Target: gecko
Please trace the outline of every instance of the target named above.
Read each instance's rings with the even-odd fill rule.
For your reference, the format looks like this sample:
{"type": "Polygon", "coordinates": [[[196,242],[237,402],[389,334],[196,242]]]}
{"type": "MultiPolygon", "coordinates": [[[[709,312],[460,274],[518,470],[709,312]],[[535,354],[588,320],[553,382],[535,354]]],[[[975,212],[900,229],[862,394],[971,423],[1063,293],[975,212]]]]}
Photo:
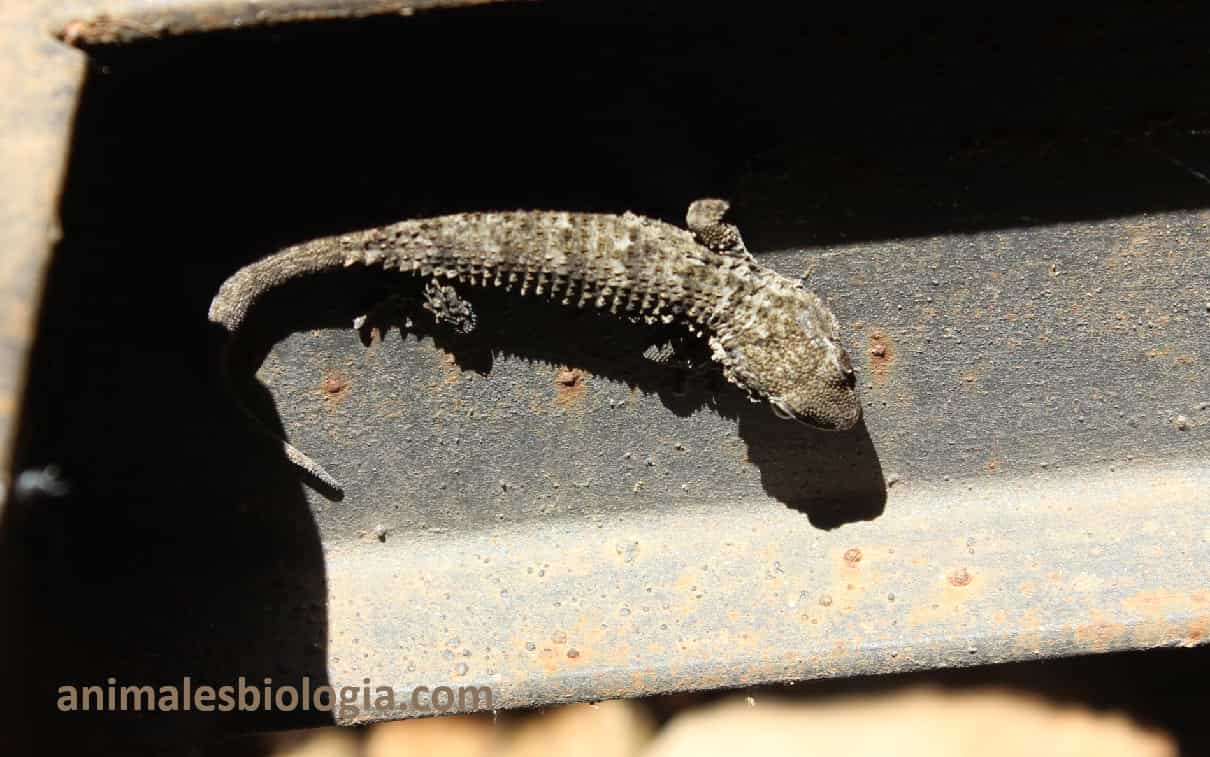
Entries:
{"type": "Polygon", "coordinates": [[[238,270],[223,283],[210,305],[209,320],[229,333],[222,373],[236,403],[258,430],[272,438],[287,459],[338,494],[341,484],[316,462],[260,423],[230,387],[229,349],[254,304],[268,292],[295,279],[354,266],[374,267],[426,278],[424,306],[436,320],[463,332],[473,330],[476,316],[468,303],[458,295],[458,287],[493,287],[575,308],[595,307],[616,316],[656,324],[682,324],[692,336],[705,337],[711,355],[728,381],[746,391],[752,401],[766,401],[776,415],[822,429],[847,430],[862,418],[852,362],[841,343],[839,322],[821,298],[803,284],[760,265],[747,249],[736,226],[722,222],[730,204],[719,198],[703,198],[689,205],[685,228],[632,213],[612,214],[554,211],[470,212],[410,220],[295,244],[238,270]]]}

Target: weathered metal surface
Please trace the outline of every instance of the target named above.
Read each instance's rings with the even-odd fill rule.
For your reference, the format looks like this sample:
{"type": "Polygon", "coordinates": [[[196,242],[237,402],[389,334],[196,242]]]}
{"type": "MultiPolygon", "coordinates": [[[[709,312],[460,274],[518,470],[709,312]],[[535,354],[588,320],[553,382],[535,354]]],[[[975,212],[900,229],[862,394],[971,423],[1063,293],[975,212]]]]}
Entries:
{"type": "Polygon", "coordinates": [[[30,343],[32,339],[45,265],[57,233],[53,209],[59,191],[78,85],[83,72],[83,55],[67,49],[42,32],[46,16],[45,4],[13,2],[0,6],[0,42],[7,53],[0,71],[0,134],[0,163],[10,168],[0,174],[0,460],[9,461],[30,343]]]}
{"type": "MultiPolygon", "coordinates": [[[[722,22],[651,9],[636,17],[510,6],[247,37],[226,34],[221,56],[201,37],[97,54],[80,100],[57,249],[40,322],[18,467],[59,466],[74,489],[65,501],[35,503],[7,534],[41,589],[27,599],[42,701],[61,683],[258,679],[346,686],[493,685],[497,707],[1204,642],[1210,620],[1210,379],[1210,270],[1204,99],[1182,45],[1123,47],[1136,25],[1127,11],[1092,24],[1084,59],[1119,58],[1005,93],[976,30],[941,31],[953,59],[910,47],[928,35],[889,19],[862,45],[812,20],[813,33],[742,16],[722,22]],[[475,296],[484,330],[468,339],[388,333],[364,345],[347,324],[393,286],[391,276],[351,274],[291,288],[264,309],[258,408],[348,486],[345,500],[331,503],[301,485],[244,426],[215,381],[216,342],[206,330],[205,308],[218,283],[240,264],[296,239],[446,209],[535,206],[638,211],[675,220],[691,197],[730,192],[749,245],[783,274],[806,273],[839,314],[863,384],[866,421],[854,434],[824,434],[783,422],[721,383],[683,377],[640,359],[647,330],[488,293],[475,296]],[[843,84],[816,72],[847,54],[855,61],[843,84]],[[860,55],[909,50],[868,70],[860,55]],[[986,94],[946,109],[952,89],[986,94]],[[496,79],[467,96],[487,60],[496,79]],[[472,55],[444,59],[453,38],[472,55]]],[[[159,728],[287,725],[317,716],[179,714],[152,721],[159,728]]],[[[41,249],[29,235],[30,261],[11,301],[30,303],[41,249]]],[[[1042,71],[1066,61],[1068,34],[1061,45],[1029,48],[1042,71]]],[[[79,18],[124,17],[135,5],[81,3],[79,18]]],[[[137,5],[185,19],[201,6],[137,5]]],[[[1190,9],[1172,28],[1199,29],[1206,13],[1190,9]]],[[[46,169],[63,135],[38,144],[46,169]]],[[[17,213],[35,229],[49,207],[17,213]]],[[[1016,75],[1019,57],[1007,50],[998,65],[1016,75]]],[[[80,53],[56,47],[68,72],[80,53]]],[[[119,713],[102,724],[149,722],[119,713]]]]}
{"type": "MultiPolygon", "coordinates": [[[[331,680],[354,684],[369,670],[397,681],[448,680],[493,685],[503,706],[769,681],[1028,659],[1038,656],[1202,643],[1210,629],[1210,533],[1205,462],[1210,436],[1206,294],[1210,262],[1202,248],[1210,214],[1197,212],[929,239],[855,245],[821,254],[785,252],[764,257],[786,274],[814,266],[813,283],[831,294],[865,378],[866,428],[851,436],[796,429],[722,388],[715,410],[684,413],[626,381],[623,347],[594,361],[571,350],[570,364],[593,367],[569,388],[560,365],[497,358],[488,377],[460,371],[451,354],[394,337],[364,348],[350,331],[294,335],[269,357],[260,375],[275,396],[291,438],[326,461],[349,488],[339,504],[310,497],[327,558],[331,680]]],[[[503,329],[543,343],[566,344],[578,330],[596,351],[599,332],[584,319],[544,327],[538,314],[512,312],[503,329]]]]}
{"type": "Polygon", "coordinates": [[[422,11],[498,3],[503,0],[342,0],[274,0],[270,2],[251,0],[176,3],[159,0],[129,0],[123,3],[107,2],[90,4],[91,15],[85,15],[80,8],[72,15],[60,12],[54,27],[55,36],[67,44],[83,47],[132,43],[144,40],[235,29],[253,29],[290,23],[328,21],[348,21],[386,15],[409,16],[422,11]]]}
{"type": "Polygon", "coordinates": [[[558,519],[471,534],[392,534],[385,541],[349,539],[328,554],[331,681],[357,686],[363,676],[400,683],[404,691],[428,681],[494,686],[499,707],[812,678],[969,665],[1071,654],[1204,643],[1210,630],[1210,596],[1203,567],[1210,552],[1205,513],[1205,474],[1167,467],[1105,474],[1082,472],[949,490],[912,485],[891,497],[883,518],[830,532],[814,530],[800,513],[765,503],[686,499],[670,510],[610,512],[593,519],[558,519]]]}

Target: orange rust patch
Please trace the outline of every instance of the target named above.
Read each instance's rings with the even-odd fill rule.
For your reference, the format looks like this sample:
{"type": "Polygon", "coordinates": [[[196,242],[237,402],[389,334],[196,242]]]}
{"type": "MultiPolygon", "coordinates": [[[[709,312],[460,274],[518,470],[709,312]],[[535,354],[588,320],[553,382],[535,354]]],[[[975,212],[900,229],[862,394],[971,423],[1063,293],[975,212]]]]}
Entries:
{"type": "MultiPolygon", "coordinates": [[[[820,616],[831,612],[852,613],[867,594],[870,587],[879,585],[882,578],[878,572],[882,551],[873,545],[866,545],[865,548],[851,547],[842,551],[833,552],[831,558],[833,567],[830,579],[824,586],[819,587],[821,593],[815,598],[821,608],[831,608],[820,612],[820,616]]],[[[815,608],[805,608],[810,614],[815,608]]]]}
{"type": "Polygon", "coordinates": [[[946,575],[937,592],[917,605],[910,611],[906,620],[908,625],[913,628],[930,625],[942,622],[958,613],[970,612],[969,603],[980,599],[986,594],[987,575],[972,573],[964,567],[946,575]],[[960,583],[953,583],[956,577],[960,583]]]}
{"type": "Polygon", "coordinates": [[[570,369],[563,369],[557,374],[555,379],[556,383],[564,387],[573,388],[579,384],[583,380],[583,375],[581,371],[570,369]]]}
{"type": "Polygon", "coordinates": [[[950,572],[947,576],[947,581],[951,586],[960,587],[968,586],[974,578],[966,568],[960,568],[950,572]]]}
{"type": "Polygon", "coordinates": [[[570,407],[581,403],[585,395],[587,379],[585,372],[579,369],[563,368],[556,373],[554,380],[556,392],[555,404],[564,407],[570,407]]]}
{"type": "Polygon", "coordinates": [[[1001,464],[998,459],[993,458],[988,461],[985,465],[985,469],[990,473],[994,473],[998,472],[1001,464]]]}
{"type": "Polygon", "coordinates": [[[1205,609],[1210,603],[1210,592],[1198,591],[1188,594],[1159,590],[1136,593],[1121,602],[1124,608],[1152,620],[1165,620],[1170,614],[1191,614],[1205,609]]]}
{"type": "Polygon", "coordinates": [[[445,372],[444,384],[449,385],[456,383],[459,379],[461,372],[455,356],[449,353],[444,353],[441,359],[443,368],[445,372]]]}
{"type": "Polygon", "coordinates": [[[1077,644],[1099,652],[1108,650],[1115,639],[1124,635],[1128,631],[1124,625],[1110,622],[1098,613],[1094,613],[1092,622],[1076,628],[1073,634],[1073,638],[1077,644]]]}
{"type": "Polygon", "coordinates": [[[880,329],[874,329],[869,336],[869,343],[870,367],[876,383],[880,384],[884,382],[894,365],[896,358],[893,341],[880,329]]]}
{"type": "Polygon", "coordinates": [[[1205,643],[1210,636],[1210,616],[1203,616],[1193,620],[1184,638],[1180,643],[1181,646],[1188,647],[1193,647],[1205,643]]]}
{"type": "Polygon", "coordinates": [[[1020,627],[1031,631],[1036,631],[1041,630],[1043,624],[1041,619],[1036,610],[1028,610],[1021,615],[1019,621],[1020,627]]]}
{"type": "Polygon", "coordinates": [[[331,408],[340,404],[343,400],[350,385],[349,379],[342,373],[338,371],[333,371],[324,376],[320,385],[320,389],[327,407],[331,408]]]}

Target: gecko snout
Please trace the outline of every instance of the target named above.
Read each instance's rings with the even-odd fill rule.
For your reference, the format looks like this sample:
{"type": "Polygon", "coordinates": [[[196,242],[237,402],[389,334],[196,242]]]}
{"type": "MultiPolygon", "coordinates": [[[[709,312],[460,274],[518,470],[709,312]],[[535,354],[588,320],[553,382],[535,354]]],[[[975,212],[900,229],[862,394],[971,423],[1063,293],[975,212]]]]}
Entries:
{"type": "Polygon", "coordinates": [[[857,424],[862,416],[861,402],[856,388],[856,376],[848,353],[836,343],[829,340],[826,358],[818,363],[810,379],[797,381],[778,394],[769,396],[770,407],[778,417],[799,422],[817,429],[826,430],[848,430],[857,424]]]}

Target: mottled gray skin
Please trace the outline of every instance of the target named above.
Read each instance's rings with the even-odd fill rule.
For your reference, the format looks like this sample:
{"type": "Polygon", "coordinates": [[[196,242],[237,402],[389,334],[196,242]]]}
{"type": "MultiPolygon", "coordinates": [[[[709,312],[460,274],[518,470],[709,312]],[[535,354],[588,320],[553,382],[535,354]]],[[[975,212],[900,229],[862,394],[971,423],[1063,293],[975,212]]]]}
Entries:
{"type": "MultiPolygon", "coordinates": [[[[223,284],[210,306],[209,319],[236,334],[253,304],[266,292],[299,277],[352,266],[370,266],[395,270],[463,286],[497,287],[575,307],[595,307],[623,317],[639,317],[650,323],[683,323],[691,333],[704,335],[726,379],[747,391],[754,401],[767,400],[777,415],[826,429],[849,429],[860,420],[861,409],[850,359],[840,344],[838,321],[822,301],[800,283],[761,266],[746,251],[735,227],[720,223],[728,205],[722,200],[700,200],[689,207],[688,222],[693,232],[630,213],[619,215],[542,211],[467,213],[407,221],[294,245],[238,271],[223,284]]],[[[338,483],[304,454],[279,439],[288,458],[339,492],[338,483]]]]}

